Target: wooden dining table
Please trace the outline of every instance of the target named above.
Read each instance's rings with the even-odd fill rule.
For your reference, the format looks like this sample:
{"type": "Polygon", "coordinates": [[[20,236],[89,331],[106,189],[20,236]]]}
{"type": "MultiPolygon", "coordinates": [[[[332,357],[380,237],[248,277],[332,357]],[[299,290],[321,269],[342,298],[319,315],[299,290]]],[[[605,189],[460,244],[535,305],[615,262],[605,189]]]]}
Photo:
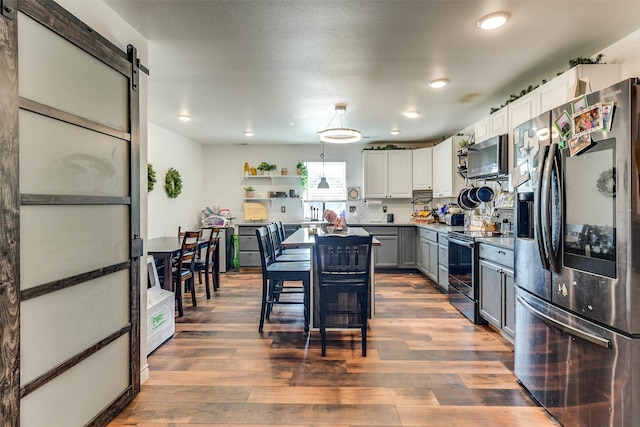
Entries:
{"type": "MultiPolygon", "coordinates": [[[[281,244],[283,248],[293,248],[297,247],[304,248],[310,248],[311,252],[311,262],[312,270],[310,288],[310,315],[311,323],[310,327],[315,329],[319,328],[319,290],[316,284],[318,283],[317,266],[317,261],[314,252],[315,238],[316,234],[310,232],[310,228],[300,228],[284,240],[281,244]]],[[[369,318],[373,318],[375,313],[375,276],[374,272],[375,258],[375,249],[371,253],[371,255],[369,305],[369,318]]],[[[342,234],[346,235],[368,236],[370,233],[361,227],[350,227],[342,234]]],[[[380,241],[374,237],[372,241],[372,246],[377,247],[381,246],[380,241]]],[[[318,228],[316,233],[323,235],[322,229],[318,228]]]]}
{"type": "MultiPolygon", "coordinates": [[[[147,240],[147,253],[157,259],[163,259],[162,276],[160,279],[160,284],[163,289],[174,291],[171,281],[171,271],[166,270],[166,266],[171,266],[172,258],[179,256],[182,243],[182,237],[174,236],[176,237],[164,237],[154,238],[147,240]],[[166,277],[170,277],[167,284],[166,277]]],[[[218,284],[220,276],[219,261],[219,245],[217,245],[214,254],[214,283],[218,284]]],[[[201,238],[198,241],[198,249],[200,250],[206,247],[209,238],[201,238]]]]}

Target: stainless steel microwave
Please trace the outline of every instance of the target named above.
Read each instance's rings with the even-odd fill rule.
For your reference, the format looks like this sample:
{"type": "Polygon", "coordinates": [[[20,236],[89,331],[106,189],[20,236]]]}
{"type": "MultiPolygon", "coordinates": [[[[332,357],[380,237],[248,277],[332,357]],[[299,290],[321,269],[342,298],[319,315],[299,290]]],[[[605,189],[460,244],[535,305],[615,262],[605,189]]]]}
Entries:
{"type": "Polygon", "coordinates": [[[467,178],[471,179],[486,178],[490,178],[508,174],[508,135],[499,135],[478,143],[473,144],[468,147],[467,158],[467,178]]]}

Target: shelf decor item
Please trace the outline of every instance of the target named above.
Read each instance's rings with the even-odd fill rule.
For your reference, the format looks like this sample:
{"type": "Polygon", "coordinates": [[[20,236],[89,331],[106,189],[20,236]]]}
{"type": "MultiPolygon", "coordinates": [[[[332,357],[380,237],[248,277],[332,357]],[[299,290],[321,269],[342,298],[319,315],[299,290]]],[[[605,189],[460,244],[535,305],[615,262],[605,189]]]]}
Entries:
{"type": "Polygon", "coordinates": [[[180,174],[176,169],[170,168],[167,172],[165,178],[165,189],[167,193],[170,198],[176,198],[181,193],[182,187],[182,182],[180,174]]]}
{"type": "Polygon", "coordinates": [[[148,163],[148,192],[151,192],[154,188],[155,183],[157,182],[156,175],[156,174],[153,168],[152,164],[148,163]]]}
{"type": "Polygon", "coordinates": [[[301,182],[301,186],[303,189],[306,188],[308,177],[308,171],[306,165],[301,161],[296,164],[297,174],[302,177],[301,182]]]}
{"type": "Polygon", "coordinates": [[[255,191],[254,187],[250,186],[246,186],[248,187],[244,187],[245,194],[246,198],[253,198],[254,196],[254,191],[255,191]]]}
{"type": "Polygon", "coordinates": [[[268,163],[263,161],[257,167],[258,172],[260,175],[264,175],[264,173],[268,171],[270,166],[268,163]]]}
{"type": "Polygon", "coordinates": [[[257,169],[261,175],[269,174],[273,174],[273,171],[275,171],[277,167],[277,165],[268,163],[263,161],[257,167],[257,169]]]}

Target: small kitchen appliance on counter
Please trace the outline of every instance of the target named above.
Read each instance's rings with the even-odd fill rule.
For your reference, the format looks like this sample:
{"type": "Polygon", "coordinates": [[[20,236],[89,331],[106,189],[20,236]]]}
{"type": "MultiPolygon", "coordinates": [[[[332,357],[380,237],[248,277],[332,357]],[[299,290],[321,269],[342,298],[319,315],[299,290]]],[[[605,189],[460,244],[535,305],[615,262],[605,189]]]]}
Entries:
{"type": "Polygon", "coordinates": [[[445,224],[451,226],[462,226],[464,225],[464,221],[465,215],[461,213],[448,213],[444,215],[445,219],[445,224]]]}

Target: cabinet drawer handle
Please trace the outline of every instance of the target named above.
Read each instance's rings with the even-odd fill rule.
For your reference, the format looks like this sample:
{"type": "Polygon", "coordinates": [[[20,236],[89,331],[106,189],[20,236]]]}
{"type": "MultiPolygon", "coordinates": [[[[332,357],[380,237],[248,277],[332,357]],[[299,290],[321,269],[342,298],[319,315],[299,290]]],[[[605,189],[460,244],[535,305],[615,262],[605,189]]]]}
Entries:
{"type": "Polygon", "coordinates": [[[496,251],[498,252],[498,254],[506,255],[506,252],[505,252],[501,250],[496,251]]]}

